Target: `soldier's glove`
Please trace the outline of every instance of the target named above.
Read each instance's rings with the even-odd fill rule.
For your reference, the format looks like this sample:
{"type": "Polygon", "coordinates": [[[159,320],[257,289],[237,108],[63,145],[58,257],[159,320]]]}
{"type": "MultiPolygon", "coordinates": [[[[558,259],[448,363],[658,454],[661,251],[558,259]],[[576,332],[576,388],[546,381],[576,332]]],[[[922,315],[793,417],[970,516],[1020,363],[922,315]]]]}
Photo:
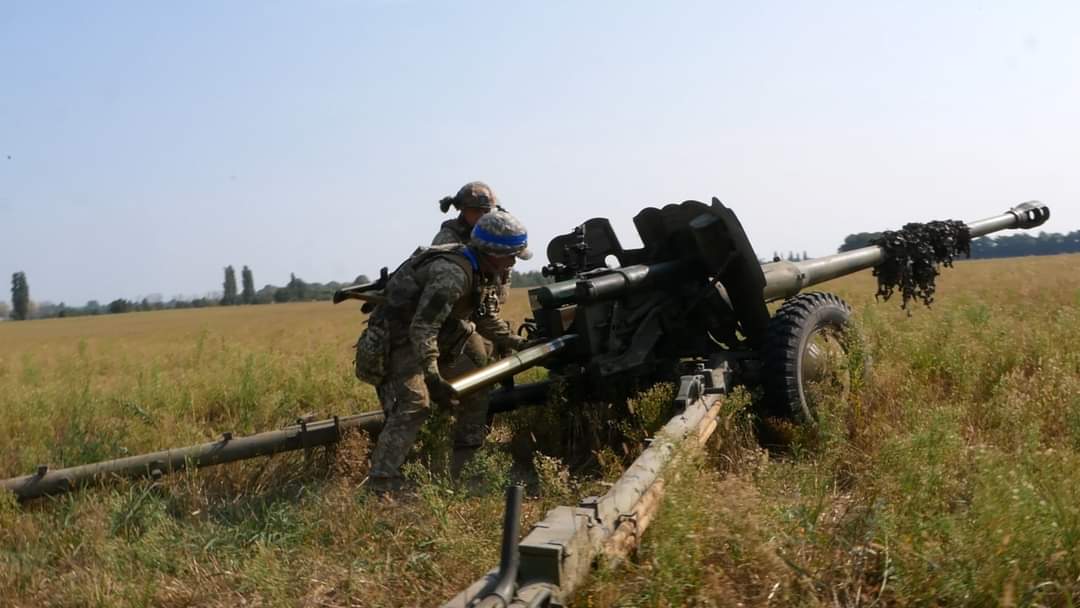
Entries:
{"type": "Polygon", "coordinates": [[[523,337],[511,334],[504,339],[500,340],[495,346],[492,354],[494,359],[498,360],[506,358],[523,348],[527,340],[523,337]]]}
{"type": "Polygon", "coordinates": [[[437,369],[425,369],[424,378],[431,400],[440,405],[447,407],[453,407],[459,405],[459,398],[449,382],[440,374],[437,369]]]}
{"type": "Polygon", "coordinates": [[[535,338],[529,339],[522,344],[519,350],[522,350],[543,344],[549,341],[547,338],[539,337],[535,338]]]}
{"type": "Polygon", "coordinates": [[[525,337],[517,335],[511,334],[507,344],[510,352],[515,352],[521,350],[527,346],[529,342],[525,337]]]}

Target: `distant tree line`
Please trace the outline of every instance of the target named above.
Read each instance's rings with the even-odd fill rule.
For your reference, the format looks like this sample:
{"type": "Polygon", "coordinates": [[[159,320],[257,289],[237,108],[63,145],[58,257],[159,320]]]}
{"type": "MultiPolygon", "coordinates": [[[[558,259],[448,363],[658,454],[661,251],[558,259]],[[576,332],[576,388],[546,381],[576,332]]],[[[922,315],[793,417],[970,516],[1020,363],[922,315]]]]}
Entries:
{"type": "Polygon", "coordinates": [[[13,320],[24,320],[181,309],[236,305],[255,305],[302,301],[329,301],[335,291],[349,284],[370,282],[366,275],[361,275],[351,282],[308,283],[291,273],[289,283],[282,287],[267,284],[259,290],[255,290],[253,273],[248,266],[243,266],[241,273],[241,290],[237,293],[236,273],[231,265],[225,268],[222,292],[201,297],[191,297],[175,296],[167,301],[159,294],[154,294],[138,299],[117,298],[103,305],[98,300],[90,300],[83,306],[69,306],[63,302],[57,303],[47,301],[35,302],[31,300],[28,282],[24,272],[13,273],[11,285],[12,305],[0,301],[0,320],[9,317],[13,320]]]}
{"type": "Polygon", "coordinates": [[[551,278],[545,276],[539,271],[531,271],[521,272],[514,270],[511,273],[511,287],[532,287],[547,284],[553,282],[551,278]]]}
{"type": "Polygon", "coordinates": [[[1049,255],[1080,252],[1080,229],[1066,234],[1041,232],[1036,236],[1021,232],[1014,234],[999,236],[995,238],[985,237],[975,240],[972,244],[972,258],[995,258],[1037,255],[1049,255]]]}
{"type": "MultiPolygon", "coordinates": [[[[975,259],[1013,257],[1037,255],[1050,255],[1070,253],[1080,253],[1080,229],[1066,234],[1041,232],[1036,236],[1022,232],[994,237],[982,237],[972,241],[971,257],[975,259]]],[[[881,237],[882,232],[864,232],[848,235],[837,251],[842,252],[866,246],[870,241],[881,237]]]]}
{"type": "MultiPolygon", "coordinates": [[[[239,294],[234,267],[225,266],[221,293],[192,298],[176,296],[167,301],[157,294],[133,300],[118,298],[103,306],[95,299],[80,307],[46,301],[36,302],[31,301],[28,280],[24,272],[13,273],[11,281],[11,306],[0,300],[0,319],[22,320],[164,310],[236,305],[256,305],[303,301],[323,301],[331,299],[335,291],[349,284],[370,282],[367,276],[361,275],[351,282],[307,283],[292,273],[287,284],[281,287],[268,284],[256,291],[252,272],[248,266],[243,266],[239,294]]],[[[1080,229],[1066,234],[1041,232],[1036,237],[1023,232],[995,237],[981,237],[972,242],[972,258],[995,258],[1072,253],[1080,253],[1080,229]]],[[[550,283],[551,279],[542,275],[541,271],[511,272],[511,287],[530,287],[550,283]]],[[[882,232],[861,232],[846,236],[837,252],[843,252],[866,246],[870,241],[881,237],[882,232]]],[[[801,261],[811,259],[805,251],[800,254],[789,251],[785,257],[774,251],[773,260],[801,261]]]]}
{"type": "Polygon", "coordinates": [[[767,261],[780,261],[797,262],[811,259],[807,252],[798,253],[790,251],[787,253],[786,257],[781,254],[782,253],[774,250],[772,259],[767,261]]]}

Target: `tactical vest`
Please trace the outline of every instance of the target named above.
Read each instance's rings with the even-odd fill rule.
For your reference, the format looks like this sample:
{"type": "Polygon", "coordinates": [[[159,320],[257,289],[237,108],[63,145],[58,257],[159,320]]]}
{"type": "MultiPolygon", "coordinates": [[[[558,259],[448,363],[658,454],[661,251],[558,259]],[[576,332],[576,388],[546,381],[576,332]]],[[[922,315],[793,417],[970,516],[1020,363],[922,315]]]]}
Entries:
{"type": "Polygon", "coordinates": [[[427,265],[439,258],[448,260],[462,268],[467,281],[463,295],[454,305],[449,316],[440,328],[438,338],[440,352],[456,356],[475,329],[470,319],[475,315],[483,313],[483,281],[477,279],[477,270],[470,259],[464,255],[465,245],[445,245],[419,250],[395,270],[384,292],[387,296],[387,302],[377,306],[368,319],[367,325],[357,342],[355,363],[356,377],[377,387],[385,380],[391,348],[409,343],[408,330],[425,286],[417,280],[417,275],[427,265]]]}
{"type": "Polygon", "coordinates": [[[394,274],[408,274],[396,282],[392,280],[386,291],[388,308],[392,309],[395,317],[409,322],[415,314],[421,293],[426,285],[421,285],[413,278],[433,261],[441,258],[454,263],[464,271],[467,283],[462,296],[455,304],[451,313],[451,318],[466,319],[475,312],[480,302],[482,281],[477,280],[478,269],[464,253],[465,245],[444,245],[420,249],[403,264],[394,274]],[[416,291],[409,290],[405,293],[395,293],[396,287],[411,279],[416,291]],[[406,301],[394,301],[400,299],[406,301]]]}
{"type": "MultiPolygon", "coordinates": [[[[500,284],[486,284],[482,290],[477,310],[479,316],[490,316],[497,315],[501,309],[501,305],[509,298],[509,286],[510,276],[509,271],[501,278],[500,284]]],[[[459,217],[444,221],[434,240],[447,243],[452,240],[459,243],[467,244],[471,237],[471,228],[459,217]]]]}

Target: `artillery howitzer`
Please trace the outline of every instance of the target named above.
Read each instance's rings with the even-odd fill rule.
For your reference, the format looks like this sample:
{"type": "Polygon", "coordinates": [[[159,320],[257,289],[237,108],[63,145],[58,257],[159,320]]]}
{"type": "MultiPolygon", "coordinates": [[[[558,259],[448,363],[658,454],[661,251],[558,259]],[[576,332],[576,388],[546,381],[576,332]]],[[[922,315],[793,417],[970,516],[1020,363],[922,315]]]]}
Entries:
{"type": "MultiPolygon", "coordinates": [[[[886,233],[879,244],[810,261],[759,263],[735,215],[714,198],[711,206],[695,201],[642,211],[634,219],[644,247],[630,251],[622,249],[606,219],[594,219],[549,243],[547,273],[557,282],[530,290],[530,337],[542,343],[452,382],[458,393],[468,393],[496,383],[534,365],[543,364],[574,400],[620,398],[637,387],[660,381],[677,383],[677,414],[655,435],[652,442],[603,496],[586,498],[576,507],[556,507],[523,539],[517,540],[521,490],[509,489],[500,564],[444,605],[449,608],[565,605],[601,554],[614,563],[624,557],[654,517],[664,490],[663,472],[682,442],[705,442],[720,423],[721,396],[735,385],[764,386],[765,400],[758,413],[815,422],[814,383],[831,382],[845,394],[854,368],[845,366],[849,306],[829,293],[800,293],[802,289],[874,266],[879,282],[878,294],[887,297],[899,286],[905,299],[918,298],[930,304],[938,263],[951,264],[952,256],[967,250],[970,239],[1004,229],[1037,227],[1049,218],[1049,209],[1037,202],[1024,203],[1000,215],[972,223],[934,222],[924,225],[909,224],[900,233],[886,233]],[[786,301],[770,316],[766,303],[782,299],[786,301]],[[611,256],[619,267],[607,267],[611,256]]],[[[546,400],[553,380],[549,380],[492,392],[491,409],[497,411],[546,400]]]]}
{"type": "MultiPolygon", "coordinates": [[[[817,380],[832,379],[844,384],[846,371],[830,368],[830,357],[845,347],[840,337],[850,313],[848,306],[834,294],[798,292],[818,283],[890,262],[889,247],[872,246],[808,261],[760,263],[734,213],[714,198],[711,205],[694,201],[643,210],[633,219],[644,247],[632,250],[622,249],[607,219],[591,219],[569,234],[558,236],[548,245],[549,266],[544,269],[556,282],[529,290],[532,318],[526,326],[536,345],[451,382],[460,395],[481,390],[541,363],[550,370],[549,380],[493,391],[489,409],[494,412],[545,402],[554,378],[563,382],[571,399],[593,400],[621,398],[634,388],[665,381],[679,381],[678,404],[685,406],[737,384],[765,387],[768,413],[812,420],[815,415],[805,387],[817,380]],[[766,303],[787,297],[787,301],[771,316],[766,303]],[[609,258],[617,259],[618,267],[608,267],[609,258]]],[[[226,433],[216,442],[50,471],[44,464],[35,474],[0,481],[0,485],[23,499],[64,492],[114,476],[155,478],[184,468],[204,466],[335,443],[347,428],[358,428],[375,435],[383,424],[381,411],[297,425],[243,438],[226,433]]],[[[1049,209],[1030,201],[997,216],[964,225],[962,238],[972,238],[1011,228],[1036,228],[1048,219],[1049,209]]],[[[385,271],[377,282],[343,289],[334,300],[361,299],[367,308],[382,302],[379,290],[387,278],[385,271]]]]}
{"type": "MultiPolygon", "coordinates": [[[[802,262],[775,261],[761,265],[735,214],[714,197],[711,206],[695,201],[643,210],[633,219],[644,247],[632,250],[622,248],[607,219],[595,218],[550,242],[547,252],[550,264],[543,271],[556,282],[529,290],[532,317],[527,324],[530,337],[541,344],[451,382],[459,394],[478,390],[540,363],[570,391],[572,400],[624,398],[626,391],[663,381],[675,381],[689,370],[728,368],[736,384],[765,388],[764,413],[813,421],[814,407],[806,388],[815,382],[836,382],[846,388],[848,370],[835,368],[846,346],[842,336],[851,310],[839,297],[826,293],[799,293],[805,288],[874,266],[882,275],[890,262],[894,273],[916,273],[903,286],[905,298],[922,296],[929,303],[938,261],[950,264],[952,255],[965,250],[970,239],[1004,229],[1037,227],[1049,218],[1049,209],[1038,202],[1023,203],[1000,215],[967,224],[952,221],[908,226],[900,233],[886,233],[889,242],[802,262]],[[923,249],[909,260],[895,260],[897,243],[923,249]],[[939,242],[909,243],[929,228],[936,230],[939,242]],[[766,303],[787,300],[771,316],[766,303]]],[[[497,412],[545,400],[552,380],[494,391],[490,407],[497,412]]]]}
{"type": "MultiPolygon", "coordinates": [[[[555,381],[572,401],[621,399],[634,389],[660,382],[676,383],[678,413],[653,437],[653,441],[603,496],[586,498],[578,506],[553,508],[524,539],[518,540],[521,488],[509,488],[500,564],[445,605],[454,608],[562,605],[583,580],[598,554],[617,561],[631,549],[656,512],[664,489],[663,471],[683,441],[705,441],[718,425],[723,395],[735,385],[765,388],[762,413],[813,422],[815,413],[812,384],[831,381],[845,391],[852,371],[844,367],[844,333],[851,310],[840,298],[828,293],[799,293],[805,288],[874,266],[880,294],[886,297],[899,285],[905,298],[918,297],[930,302],[938,262],[947,264],[973,238],[1006,229],[1038,227],[1050,217],[1048,208],[1036,202],[1023,203],[1000,215],[967,224],[953,222],[910,225],[899,233],[887,233],[878,245],[807,261],[760,263],[735,215],[714,198],[711,205],[693,201],[643,210],[634,219],[643,248],[623,250],[607,219],[593,219],[549,243],[547,273],[556,282],[529,290],[532,317],[525,326],[535,345],[451,382],[460,395],[482,390],[538,364],[549,369],[549,380],[492,391],[489,409],[497,412],[546,401],[555,381]],[[771,315],[767,303],[782,299],[786,301],[771,315]]],[[[377,434],[384,420],[381,411],[298,425],[239,439],[227,433],[216,442],[53,471],[41,466],[34,475],[0,481],[0,486],[25,499],[69,490],[115,476],[155,478],[177,470],[332,444],[350,427],[377,434]]],[[[388,278],[385,269],[378,282],[345,288],[334,300],[359,299],[367,310],[383,302],[381,290],[388,278]]]]}

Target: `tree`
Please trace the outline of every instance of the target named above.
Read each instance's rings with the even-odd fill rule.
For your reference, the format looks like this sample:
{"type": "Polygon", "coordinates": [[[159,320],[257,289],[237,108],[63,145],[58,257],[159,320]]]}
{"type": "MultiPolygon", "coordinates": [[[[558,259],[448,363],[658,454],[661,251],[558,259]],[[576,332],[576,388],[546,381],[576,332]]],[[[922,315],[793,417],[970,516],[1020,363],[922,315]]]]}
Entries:
{"type": "Polygon", "coordinates": [[[308,295],[308,285],[303,280],[296,277],[294,273],[290,273],[290,280],[286,288],[288,291],[288,301],[302,301],[307,299],[308,295]]]}
{"type": "Polygon", "coordinates": [[[235,269],[230,265],[225,268],[225,277],[223,285],[224,289],[224,293],[220,303],[223,305],[233,305],[237,304],[237,286],[236,282],[235,269]]]}
{"type": "Polygon", "coordinates": [[[44,300],[46,301],[31,302],[31,312],[28,318],[40,318],[38,319],[52,318],[57,316],[59,309],[58,305],[50,301],[44,300]]]}
{"type": "Polygon", "coordinates": [[[256,294],[254,286],[253,273],[246,265],[242,269],[242,289],[241,300],[243,304],[254,304],[256,299],[256,294]]]}
{"type": "Polygon", "coordinates": [[[847,236],[841,246],[838,248],[838,252],[844,252],[864,247],[868,245],[871,240],[875,240],[881,238],[882,232],[860,232],[862,233],[851,234],[847,236]]]}
{"type": "Polygon", "coordinates": [[[1047,255],[1080,252],[1080,231],[1074,231],[1066,234],[1041,232],[1037,237],[1022,233],[993,237],[984,237],[973,240],[971,246],[971,258],[995,258],[1034,255],[1047,255]]]}
{"type": "Polygon", "coordinates": [[[0,301],[0,319],[7,317],[10,312],[10,307],[6,301],[0,301]]]}
{"type": "Polygon", "coordinates": [[[12,293],[12,309],[11,318],[15,320],[25,320],[29,318],[30,310],[30,303],[29,288],[25,273],[20,271],[13,274],[11,291],[12,293]]]}
{"type": "Polygon", "coordinates": [[[130,311],[132,307],[132,303],[122,298],[113,301],[109,303],[107,309],[110,314],[115,314],[126,313],[130,311]]]}

